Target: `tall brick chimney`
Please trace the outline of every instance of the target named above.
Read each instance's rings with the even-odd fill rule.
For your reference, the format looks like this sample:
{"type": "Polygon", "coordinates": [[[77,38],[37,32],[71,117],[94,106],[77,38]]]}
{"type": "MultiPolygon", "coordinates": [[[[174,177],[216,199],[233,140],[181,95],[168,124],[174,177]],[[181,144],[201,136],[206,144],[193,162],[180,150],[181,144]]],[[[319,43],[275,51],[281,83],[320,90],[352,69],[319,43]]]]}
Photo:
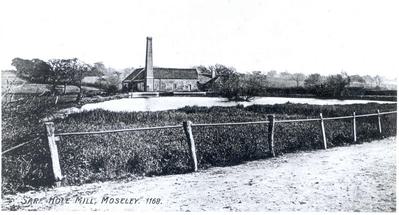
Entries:
{"type": "Polygon", "coordinates": [[[153,78],[154,80],[153,71],[153,64],[152,45],[152,39],[151,37],[147,37],[146,50],[146,55],[145,74],[145,91],[148,92],[153,91],[153,78]]]}

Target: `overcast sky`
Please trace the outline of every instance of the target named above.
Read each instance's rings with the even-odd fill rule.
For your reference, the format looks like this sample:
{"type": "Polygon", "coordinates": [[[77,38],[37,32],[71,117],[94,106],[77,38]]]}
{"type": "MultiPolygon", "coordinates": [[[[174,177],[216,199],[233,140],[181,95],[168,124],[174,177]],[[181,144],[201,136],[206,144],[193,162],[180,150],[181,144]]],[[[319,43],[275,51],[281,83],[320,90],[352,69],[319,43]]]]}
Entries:
{"type": "Polygon", "coordinates": [[[10,64],[14,57],[43,59],[76,57],[88,63],[102,61],[107,66],[119,68],[144,66],[145,60],[145,41],[147,36],[153,36],[154,65],[166,67],[191,67],[197,65],[223,64],[234,67],[241,72],[257,70],[266,71],[316,73],[327,74],[338,73],[344,70],[351,74],[396,76],[399,70],[399,11],[399,1],[368,1],[273,0],[245,0],[151,1],[133,1],[111,0],[107,1],[61,0],[12,0],[6,1],[0,0],[0,69],[12,68],[10,64]]]}

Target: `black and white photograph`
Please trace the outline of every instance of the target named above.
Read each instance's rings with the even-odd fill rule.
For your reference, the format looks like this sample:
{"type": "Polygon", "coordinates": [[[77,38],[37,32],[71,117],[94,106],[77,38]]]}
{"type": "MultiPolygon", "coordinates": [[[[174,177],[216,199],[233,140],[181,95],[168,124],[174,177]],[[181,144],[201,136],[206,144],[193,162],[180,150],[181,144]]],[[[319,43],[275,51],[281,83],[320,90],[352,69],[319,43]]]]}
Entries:
{"type": "Polygon", "coordinates": [[[1,135],[1,212],[127,212],[211,212],[215,213],[238,212],[396,212],[397,132],[397,75],[399,71],[399,2],[394,0],[249,0],[0,0],[1,135]]]}

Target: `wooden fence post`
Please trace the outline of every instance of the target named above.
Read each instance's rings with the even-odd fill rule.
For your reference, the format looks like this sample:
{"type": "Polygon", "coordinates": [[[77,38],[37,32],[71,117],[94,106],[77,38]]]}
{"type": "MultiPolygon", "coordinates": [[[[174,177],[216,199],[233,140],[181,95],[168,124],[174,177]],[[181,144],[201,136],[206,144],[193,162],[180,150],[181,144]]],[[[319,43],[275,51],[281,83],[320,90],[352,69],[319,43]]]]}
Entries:
{"type": "Polygon", "coordinates": [[[327,149],[327,145],[326,136],[325,132],[324,121],[322,113],[320,113],[321,127],[323,142],[322,148],[325,149],[327,149]]]}
{"type": "Polygon", "coordinates": [[[378,128],[380,135],[382,133],[381,120],[380,112],[381,111],[377,110],[378,118],[378,128]]]}
{"type": "Polygon", "coordinates": [[[55,129],[54,124],[53,122],[46,122],[45,124],[46,128],[48,141],[51,158],[52,163],[52,167],[55,181],[56,188],[57,187],[61,186],[62,175],[60,166],[59,159],[58,151],[54,134],[55,129]]]}
{"type": "Polygon", "coordinates": [[[357,141],[356,126],[356,114],[357,113],[353,112],[353,142],[356,143],[357,141]]]}
{"type": "Polygon", "coordinates": [[[274,141],[274,129],[275,119],[275,115],[268,115],[267,117],[269,122],[268,125],[268,138],[269,150],[272,157],[275,157],[274,141]]]}
{"type": "Polygon", "coordinates": [[[192,126],[191,128],[192,122],[190,121],[185,121],[184,123],[183,121],[183,126],[187,140],[188,143],[190,148],[190,156],[192,159],[193,169],[195,173],[198,169],[198,166],[196,154],[196,149],[194,139],[192,132],[192,126]]]}

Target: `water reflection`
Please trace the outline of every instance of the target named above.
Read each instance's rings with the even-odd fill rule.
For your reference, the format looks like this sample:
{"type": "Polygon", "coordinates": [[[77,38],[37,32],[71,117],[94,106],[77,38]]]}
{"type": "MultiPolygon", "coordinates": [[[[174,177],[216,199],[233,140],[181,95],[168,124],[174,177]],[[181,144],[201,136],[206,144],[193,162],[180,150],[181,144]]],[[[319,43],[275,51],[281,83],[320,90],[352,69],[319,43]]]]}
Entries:
{"type": "Polygon", "coordinates": [[[245,106],[256,104],[267,104],[271,105],[275,104],[294,103],[321,105],[327,105],[336,104],[340,105],[349,104],[363,104],[371,102],[380,103],[393,103],[395,102],[382,101],[360,100],[348,100],[326,99],[304,98],[269,97],[258,97],[250,102],[238,102],[228,101],[227,99],[214,97],[155,97],[153,98],[129,98],[113,100],[103,102],[88,104],[84,105],[81,109],[84,111],[97,109],[101,109],[118,112],[151,111],[157,111],[178,109],[187,106],[202,106],[206,107],[219,106],[236,106],[237,104],[241,104],[245,106]]]}

